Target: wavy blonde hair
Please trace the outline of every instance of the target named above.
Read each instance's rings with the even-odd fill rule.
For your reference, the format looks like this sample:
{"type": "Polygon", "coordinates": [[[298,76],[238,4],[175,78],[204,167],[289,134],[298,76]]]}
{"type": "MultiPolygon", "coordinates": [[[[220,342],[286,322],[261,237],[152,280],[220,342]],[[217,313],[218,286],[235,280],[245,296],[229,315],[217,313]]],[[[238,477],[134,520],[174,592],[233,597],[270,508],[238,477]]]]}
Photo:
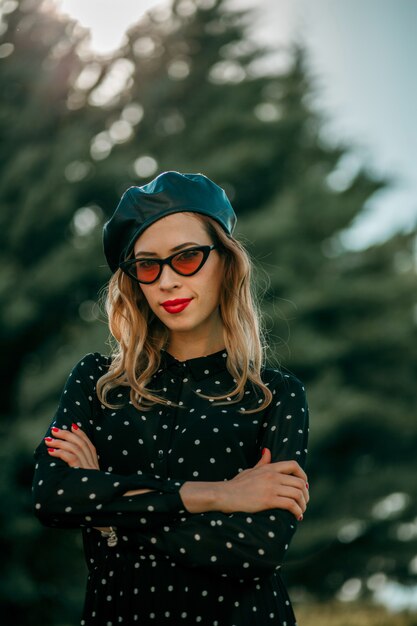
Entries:
{"type": "MultiPolygon", "coordinates": [[[[161,357],[160,350],[168,345],[169,330],[151,310],[139,285],[119,268],[110,279],[102,296],[110,330],[109,343],[113,344],[112,337],[116,340],[108,372],[98,379],[96,386],[98,398],[103,405],[113,409],[123,406],[110,404],[107,399],[108,392],[118,386],[130,386],[130,401],[139,410],[147,410],[156,403],[172,406],[176,404],[155,394],[147,385],[160,366],[161,357]]],[[[217,251],[224,259],[224,274],[220,297],[220,313],[224,328],[223,337],[228,355],[226,366],[236,383],[235,388],[223,395],[209,396],[198,393],[199,397],[210,398],[218,405],[237,403],[243,399],[246,382],[250,380],[263,395],[256,408],[244,410],[248,413],[254,413],[267,407],[272,399],[272,394],[261,378],[261,369],[263,365],[266,347],[263,343],[260,309],[252,280],[253,270],[251,261],[242,243],[227,234],[217,222],[208,216],[192,213],[203,225],[212,242],[218,246],[217,251]]]]}

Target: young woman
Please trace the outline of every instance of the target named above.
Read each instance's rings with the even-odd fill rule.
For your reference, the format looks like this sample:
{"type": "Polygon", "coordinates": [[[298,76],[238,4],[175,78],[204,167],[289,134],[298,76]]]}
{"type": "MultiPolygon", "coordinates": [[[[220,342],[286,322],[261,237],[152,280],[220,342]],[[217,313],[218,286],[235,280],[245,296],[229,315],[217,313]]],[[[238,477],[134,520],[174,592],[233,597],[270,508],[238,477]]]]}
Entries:
{"type": "Polygon", "coordinates": [[[33,511],[44,525],[60,528],[82,528],[86,560],[89,571],[81,624],[87,626],[143,625],[295,626],[295,617],[279,570],[309,499],[305,465],[308,435],[308,409],[303,385],[292,373],[265,366],[258,314],[251,291],[251,263],[243,246],[231,235],[237,218],[223,189],[203,175],[165,171],[145,186],[128,188],[104,230],[104,252],[113,274],[108,285],[106,304],[110,331],[116,341],[112,356],[88,352],[73,368],[64,387],[55,416],[35,452],[36,466],[33,483],[33,511]]]}

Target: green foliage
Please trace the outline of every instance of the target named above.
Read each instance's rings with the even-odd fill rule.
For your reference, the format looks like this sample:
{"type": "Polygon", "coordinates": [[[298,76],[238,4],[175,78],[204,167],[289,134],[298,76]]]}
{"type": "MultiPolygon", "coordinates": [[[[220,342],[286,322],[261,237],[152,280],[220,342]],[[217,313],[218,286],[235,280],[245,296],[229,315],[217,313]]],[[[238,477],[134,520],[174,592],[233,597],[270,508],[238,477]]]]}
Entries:
{"type": "Polygon", "coordinates": [[[171,15],[163,18],[156,9],[131,28],[124,46],[112,60],[97,59],[85,52],[85,33],[72,22],[43,9],[41,1],[25,0],[4,16],[0,45],[13,44],[12,52],[0,59],[0,166],[0,318],[2,395],[0,416],[2,473],[0,477],[2,554],[0,596],[1,611],[14,624],[76,624],[86,579],[79,533],[42,528],[30,511],[30,488],[33,472],[32,452],[48,426],[68,372],[79,357],[93,350],[107,351],[108,328],[96,302],[110,274],[101,248],[101,229],[123,191],[132,184],[142,184],[164,169],[205,173],[225,188],[239,217],[237,232],[256,260],[258,285],[265,288],[261,304],[272,343],[267,358],[291,368],[306,384],[311,411],[311,429],[308,472],[312,500],[286,560],[285,576],[291,588],[326,598],[334,595],[348,578],[360,578],[364,582],[377,573],[412,585],[416,574],[409,565],[417,546],[415,453],[417,429],[413,416],[416,404],[415,233],[401,234],[361,252],[345,250],[340,234],[356,219],[373,193],[389,184],[362,168],[342,190],[332,185],[332,175],[351,146],[326,144],[321,133],[323,121],[308,105],[315,88],[308,74],[304,50],[296,44],[289,50],[292,61],[284,73],[261,76],[254,70],[265,49],[248,45],[244,31],[250,14],[228,12],[219,0],[210,9],[196,3],[196,12],[184,16],[180,2],[174,2],[171,15]]]}

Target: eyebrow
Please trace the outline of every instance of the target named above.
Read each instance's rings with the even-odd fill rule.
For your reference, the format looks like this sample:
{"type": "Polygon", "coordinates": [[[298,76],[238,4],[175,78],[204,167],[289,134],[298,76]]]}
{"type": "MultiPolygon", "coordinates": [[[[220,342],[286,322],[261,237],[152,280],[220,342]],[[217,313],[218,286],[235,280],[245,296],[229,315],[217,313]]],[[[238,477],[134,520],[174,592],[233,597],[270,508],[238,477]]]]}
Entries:
{"type": "MultiPolygon", "coordinates": [[[[192,245],[202,245],[196,242],[185,242],[187,243],[180,244],[177,246],[173,247],[170,251],[170,252],[174,252],[179,250],[187,246],[192,245]]],[[[154,252],[140,251],[135,254],[136,258],[140,256],[156,256],[158,255],[154,252]]]]}

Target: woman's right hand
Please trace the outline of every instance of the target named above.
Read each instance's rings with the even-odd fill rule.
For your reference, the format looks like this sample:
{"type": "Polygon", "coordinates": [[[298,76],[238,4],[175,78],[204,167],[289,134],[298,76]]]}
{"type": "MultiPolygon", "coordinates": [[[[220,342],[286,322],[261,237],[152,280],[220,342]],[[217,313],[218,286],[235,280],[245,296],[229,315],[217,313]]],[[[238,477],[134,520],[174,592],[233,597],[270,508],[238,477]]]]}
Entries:
{"type": "Polygon", "coordinates": [[[185,509],[191,513],[198,513],[208,511],[220,511],[225,513],[244,512],[256,512],[276,508],[285,509],[293,513],[297,520],[301,519],[306,509],[309,499],[306,473],[295,460],[281,461],[272,463],[270,450],[266,448],[264,454],[254,467],[243,470],[230,480],[214,481],[185,481],[179,491],[185,509]]]}
{"type": "Polygon", "coordinates": [[[271,451],[266,447],[264,454],[254,467],[243,470],[232,479],[218,484],[220,501],[218,510],[227,513],[240,511],[247,512],[256,512],[276,508],[285,509],[293,513],[297,520],[301,520],[307,506],[309,499],[307,474],[295,460],[283,461],[271,463],[271,451]]]}

